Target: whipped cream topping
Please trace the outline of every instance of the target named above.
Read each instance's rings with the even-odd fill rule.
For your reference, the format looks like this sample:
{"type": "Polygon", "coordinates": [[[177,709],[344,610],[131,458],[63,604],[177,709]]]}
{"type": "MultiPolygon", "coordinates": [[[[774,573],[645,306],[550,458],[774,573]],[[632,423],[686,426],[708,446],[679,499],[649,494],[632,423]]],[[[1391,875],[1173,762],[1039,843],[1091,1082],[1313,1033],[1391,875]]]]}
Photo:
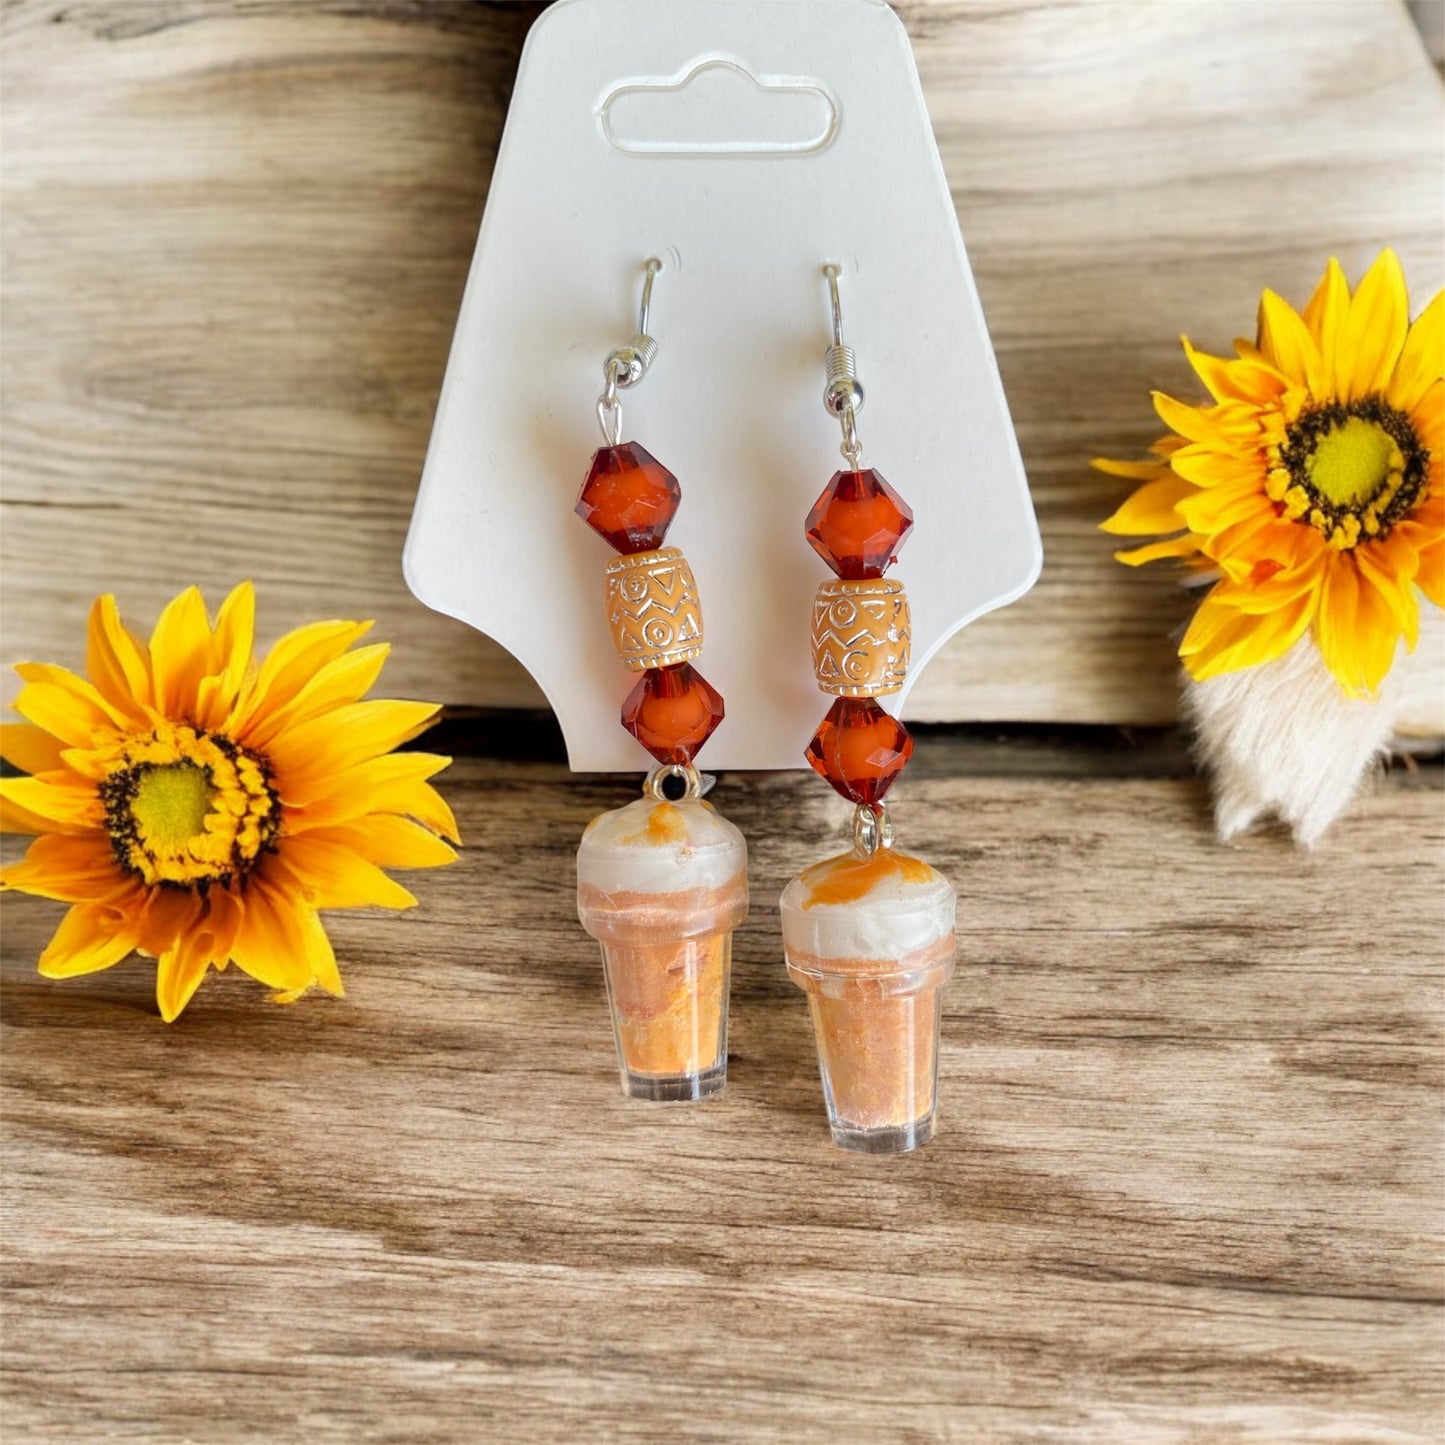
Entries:
{"type": "Polygon", "coordinates": [[[674,803],[641,798],[622,808],[599,815],[585,829],[577,855],[578,882],[608,893],[666,894],[700,888],[716,890],[746,870],[746,844],[741,831],[700,800],[684,799],[674,803]]]}
{"type": "Polygon", "coordinates": [[[902,960],[951,936],[955,925],[955,890],[935,869],[917,859],[881,855],[866,864],[848,854],[816,866],[790,882],[782,895],[780,906],[785,950],[824,960],[835,959],[902,960]]]}

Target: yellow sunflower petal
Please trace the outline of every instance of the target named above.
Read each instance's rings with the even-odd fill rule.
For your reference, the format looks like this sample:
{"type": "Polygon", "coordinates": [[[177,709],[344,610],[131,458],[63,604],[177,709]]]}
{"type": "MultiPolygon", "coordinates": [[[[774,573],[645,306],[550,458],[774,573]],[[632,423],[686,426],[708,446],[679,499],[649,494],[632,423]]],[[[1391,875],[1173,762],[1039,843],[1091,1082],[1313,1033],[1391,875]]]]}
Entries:
{"type": "Polygon", "coordinates": [[[0,758],[30,774],[52,771],[64,766],[62,755],[64,744],[44,729],[28,723],[2,723],[0,727],[0,758]]]}
{"type": "Polygon", "coordinates": [[[1436,606],[1445,608],[1445,536],[1439,536],[1419,549],[1419,569],[1414,579],[1415,583],[1436,606]]]}
{"type": "Polygon", "coordinates": [[[37,969],[43,976],[58,979],[99,971],[113,966],[134,951],[138,940],[136,932],[123,910],[106,904],[85,903],[71,907],[40,956],[37,969]]]}
{"type": "Polygon", "coordinates": [[[286,705],[320,668],[342,654],[370,630],[372,622],[330,620],[308,624],[284,636],[273,645],[252,682],[245,690],[227,726],[240,741],[246,741],[250,729],[263,723],[271,713],[286,705]]]}
{"type": "Polygon", "coordinates": [[[1436,295],[1410,327],[1385,395],[1390,404],[1402,410],[1411,411],[1423,402],[1431,388],[1445,376],[1445,290],[1436,295]]]}
{"type": "Polygon", "coordinates": [[[1197,681],[1273,661],[1291,649],[1307,629],[1313,609],[1313,596],[1304,594],[1265,614],[1248,615],[1222,604],[1212,597],[1204,600],[1179,649],[1190,676],[1197,681]]]}
{"type": "Polygon", "coordinates": [[[13,704],[14,710],[67,745],[82,747],[89,746],[99,737],[110,736],[128,726],[126,715],[113,708],[89,682],[64,668],[47,664],[21,663],[14,669],[26,683],[13,704]]]}
{"type": "Polygon", "coordinates": [[[1370,546],[1359,546],[1353,552],[1360,573],[1362,585],[1371,587],[1390,613],[1399,632],[1403,637],[1408,651],[1413,651],[1418,642],[1419,630],[1419,609],[1413,586],[1413,576],[1401,578],[1383,566],[1370,546]]]}
{"type": "Polygon", "coordinates": [[[230,949],[230,957],[243,971],[269,988],[285,991],[303,989],[312,981],[313,973],[307,959],[310,943],[305,919],[312,911],[299,901],[286,898],[263,879],[257,879],[247,893],[240,923],[230,949]]]}
{"type": "Polygon", "coordinates": [[[1349,310],[1350,294],[1346,279],[1337,259],[1331,256],[1321,280],[1301,316],[1318,346],[1322,362],[1322,382],[1328,394],[1333,394],[1338,384],[1336,359],[1339,355],[1339,334],[1349,310]]]}
{"type": "Polygon", "coordinates": [[[240,583],[226,596],[218,612],[212,637],[211,666],[213,671],[231,673],[239,684],[251,656],[254,642],[255,596],[254,585],[248,580],[240,583]]]}
{"type": "Polygon", "coordinates": [[[1177,503],[1196,492],[1194,485],[1169,472],[1160,479],[1146,483],[1132,494],[1100,527],[1105,532],[1124,535],[1150,535],[1175,531],[1180,527],[1182,520],[1175,511],[1177,503]]]}
{"type": "Polygon", "coordinates": [[[459,841],[457,826],[448,804],[424,781],[449,765],[450,758],[418,752],[405,752],[384,755],[332,776],[315,798],[307,802],[304,807],[287,811],[287,832],[297,832],[351,821],[370,813],[392,813],[411,817],[448,840],[459,841]]]}
{"type": "MultiPolygon", "coordinates": [[[[63,781],[29,777],[0,779],[0,797],[31,815],[46,820],[50,831],[75,833],[101,828],[105,820],[105,807],[94,787],[79,781],[63,781]]],[[[61,780],[69,775],[59,774],[61,780]]]]}
{"type": "Polygon", "coordinates": [[[1145,481],[1153,481],[1169,475],[1169,468],[1166,462],[1156,459],[1141,461],[1118,460],[1100,457],[1092,459],[1090,464],[1092,468],[1106,474],[1132,480],[1145,481]]]}
{"type": "Polygon", "coordinates": [[[189,889],[159,887],[146,890],[144,902],[137,916],[140,950],[156,958],[175,948],[178,942],[194,925],[201,915],[203,905],[197,894],[189,889]]]}
{"type": "Polygon", "coordinates": [[[122,623],[115,596],[105,595],[97,598],[92,607],[88,621],[86,663],[87,671],[97,690],[114,709],[125,717],[139,723],[146,722],[152,694],[151,674],[148,656],[122,623]]]}
{"type": "Polygon", "coordinates": [[[1362,585],[1355,557],[1346,552],[1333,559],[1326,571],[1314,624],[1314,636],[1324,662],[1341,686],[1353,695],[1374,693],[1391,667],[1401,632],[1383,599],[1373,587],[1362,585]]]}
{"type": "Polygon", "coordinates": [[[1272,290],[1266,289],[1262,294],[1259,311],[1259,347],[1263,354],[1286,378],[1305,385],[1314,396],[1323,396],[1326,385],[1319,348],[1304,321],[1286,301],[1272,290]]]}
{"type": "Polygon", "coordinates": [[[1352,298],[1347,318],[1341,326],[1335,355],[1338,395],[1347,402],[1386,389],[1406,338],[1409,320],[1408,301],[1405,279],[1393,249],[1383,250],[1363,277],[1352,298]]]}
{"type": "Polygon", "coordinates": [[[1230,575],[1242,579],[1256,577],[1261,563],[1281,571],[1313,565],[1327,548],[1324,538],[1312,528],[1298,526],[1282,520],[1271,509],[1259,511],[1207,538],[1204,545],[1209,555],[1219,562],[1230,575]]]}
{"type": "Polygon", "coordinates": [[[1191,366],[1217,402],[1243,401],[1258,406],[1272,401],[1286,389],[1288,382],[1274,368],[1257,362],[1216,357],[1197,350],[1187,336],[1181,336],[1181,342],[1191,366]]]}
{"type": "Polygon", "coordinates": [[[1128,566],[1138,566],[1166,558],[1184,558],[1198,552],[1201,539],[1193,534],[1186,532],[1179,536],[1113,554],[1116,560],[1128,566]]]}
{"type": "Polygon", "coordinates": [[[255,597],[253,584],[246,580],[234,588],[221,605],[211,639],[205,675],[197,687],[196,722],[209,729],[220,729],[233,709],[246,682],[251,662],[254,634],[255,597]]]}
{"type": "Polygon", "coordinates": [[[210,624],[203,598],[198,588],[191,586],[171,600],[163,610],[151,635],[149,649],[156,707],[164,716],[182,719],[194,712],[199,684],[207,669],[211,643],[210,624]]]}
{"type": "Polygon", "coordinates": [[[305,909],[301,916],[302,939],[305,950],[306,965],[317,984],[327,992],[337,997],[345,995],[330,938],[315,910],[305,909]]]}
{"type": "Polygon", "coordinates": [[[55,825],[48,819],[27,810],[0,794],[0,832],[13,834],[40,835],[55,831],[55,825]]]}
{"type": "Polygon", "coordinates": [[[267,878],[274,880],[284,875],[299,891],[303,900],[313,908],[342,908],[376,906],[393,909],[407,909],[418,902],[411,893],[352,850],[339,844],[317,839],[310,833],[284,839],[278,854],[267,859],[267,878]]]}
{"type": "Polygon", "coordinates": [[[0,886],[65,902],[90,902],[106,897],[125,885],[128,880],[116,864],[108,836],[102,832],[75,835],[48,833],[38,837],[30,844],[24,859],[0,870],[0,886]]]}
{"type": "Polygon", "coordinates": [[[350,704],[282,731],[268,746],[267,753],[273,768],[277,790],[286,804],[299,807],[321,793],[332,775],[389,751],[421,732],[435,717],[439,709],[435,704],[389,700],[374,700],[350,704]]]}
{"type": "Polygon", "coordinates": [[[1156,412],[1162,421],[1181,437],[1214,450],[1230,452],[1249,439],[1249,430],[1233,425],[1228,415],[1221,415],[1218,407],[1197,407],[1180,402],[1160,391],[1155,391],[1152,396],[1156,412]]]}
{"type": "Polygon", "coordinates": [[[169,1024],[176,1019],[192,998],[210,966],[212,937],[208,931],[198,928],[178,938],[174,945],[158,957],[156,979],[156,999],[163,1020],[169,1024]]]}
{"type": "Polygon", "coordinates": [[[1216,587],[1213,595],[1217,605],[1232,608],[1245,615],[1264,615],[1287,607],[1298,598],[1316,592],[1322,578],[1325,561],[1322,555],[1313,562],[1298,568],[1273,571],[1257,566],[1255,576],[1223,581],[1216,587]]]}
{"type": "Polygon", "coordinates": [[[1411,421],[1419,441],[1430,453],[1431,492],[1438,492],[1440,485],[1441,465],[1445,455],[1445,380],[1437,380],[1428,386],[1424,395],[1410,413],[1411,421]]]}
{"type": "Polygon", "coordinates": [[[366,860],[383,868],[427,868],[445,865],[455,861],[458,855],[451,847],[429,830],[406,818],[387,814],[375,814],[348,823],[310,831],[305,836],[311,840],[331,843],[350,850],[366,860]]]}
{"type": "Polygon", "coordinates": [[[1176,509],[1181,520],[1195,533],[1206,534],[1214,533],[1256,517],[1275,519],[1274,507],[1260,489],[1256,480],[1247,476],[1242,479],[1195,490],[1192,495],[1180,502],[1176,509]]]}
{"type": "Polygon", "coordinates": [[[264,751],[273,737],[282,730],[362,699],[376,681],[390,652],[390,644],[380,643],[350,651],[322,666],[289,703],[254,724],[248,733],[248,745],[264,751]]]}
{"type": "Polygon", "coordinates": [[[1211,489],[1229,486],[1252,488],[1263,496],[1266,469],[1256,447],[1245,447],[1238,451],[1223,452],[1196,443],[1180,448],[1170,460],[1174,472],[1200,489],[1211,489]]]}

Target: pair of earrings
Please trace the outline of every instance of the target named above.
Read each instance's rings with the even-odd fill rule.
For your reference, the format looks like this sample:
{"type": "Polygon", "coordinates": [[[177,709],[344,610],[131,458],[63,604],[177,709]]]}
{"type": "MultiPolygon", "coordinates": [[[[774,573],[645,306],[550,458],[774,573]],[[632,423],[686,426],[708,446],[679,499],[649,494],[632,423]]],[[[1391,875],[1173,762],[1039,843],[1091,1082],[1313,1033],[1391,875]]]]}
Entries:
{"type": "MultiPolygon", "coordinates": [[[[864,401],[853,351],[843,343],[838,266],[824,265],[832,312],[832,343],[826,350],[825,406],[840,421],[845,468],[834,474],[806,518],[806,539],[837,575],[820,586],[813,606],[812,641],[817,685],[836,698],[805,751],[806,760],[854,807],[854,848],[806,869],[786,886],[780,904],[786,968],[808,999],[833,1142],[863,1152],[901,1152],[925,1143],[934,1131],[942,986],[953,973],[955,894],[931,865],[896,850],[884,796],[912,753],[912,739],[876,700],[901,688],[908,664],[910,619],[905,589],[884,575],[913,520],[909,507],[876,471],[862,468],[856,416],[864,401]]],[[[578,848],[578,912],[601,948],[623,1091],[650,1100],[693,1100],[718,1092],[726,1083],[731,934],[747,917],[746,843],[740,831],[704,802],[695,756],[724,717],[724,700],[692,665],[703,649],[702,613],[695,578],[680,550],[662,544],[682,496],[677,480],[640,445],[622,440],[621,393],[644,378],[658,351],[648,329],[652,287],[662,262],[646,261],[638,334],[607,357],[597,415],[606,444],[595,454],[575,510],[617,553],[603,573],[607,622],[622,662],[641,676],[622,707],[622,723],[657,760],[637,801],[593,819],[578,848]]]]}

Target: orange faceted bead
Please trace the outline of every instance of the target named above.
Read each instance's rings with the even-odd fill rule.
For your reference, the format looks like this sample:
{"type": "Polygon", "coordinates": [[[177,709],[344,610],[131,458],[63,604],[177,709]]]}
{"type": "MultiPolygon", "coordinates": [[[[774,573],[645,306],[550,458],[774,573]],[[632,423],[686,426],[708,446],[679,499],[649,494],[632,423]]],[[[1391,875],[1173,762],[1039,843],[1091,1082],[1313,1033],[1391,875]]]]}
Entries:
{"type": "Polygon", "coordinates": [[[678,665],[647,670],[627,698],[622,709],[621,724],[662,764],[689,764],[725,716],[723,697],[687,662],[678,665]]]}
{"type": "Polygon", "coordinates": [[[808,515],[806,530],[807,540],[843,580],[859,580],[882,577],[913,522],[912,510],[875,469],[836,472],[808,515]]]}
{"type": "Polygon", "coordinates": [[[885,712],[874,699],[842,696],[835,701],[804,753],[809,764],[844,797],[856,803],[876,804],[883,798],[911,756],[914,742],[902,724],[885,712]]]}
{"type": "Polygon", "coordinates": [[[626,554],[652,550],[660,547],[680,502],[681,492],[677,479],[641,446],[630,442],[597,450],[574,510],[618,552],[626,554]]]}

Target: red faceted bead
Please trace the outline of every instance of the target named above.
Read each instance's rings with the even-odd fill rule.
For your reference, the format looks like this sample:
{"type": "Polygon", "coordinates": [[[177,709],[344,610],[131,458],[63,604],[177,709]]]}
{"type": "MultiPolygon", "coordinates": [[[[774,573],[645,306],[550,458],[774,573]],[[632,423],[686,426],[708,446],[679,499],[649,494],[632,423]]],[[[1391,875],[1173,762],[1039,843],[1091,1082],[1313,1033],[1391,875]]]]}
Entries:
{"type": "Polygon", "coordinates": [[[666,764],[689,764],[725,716],[723,698],[688,662],[669,667],[648,669],[623,703],[621,723],[659,762],[666,764]]]}
{"type": "Polygon", "coordinates": [[[806,761],[843,796],[857,803],[876,804],[883,798],[911,756],[914,742],[902,724],[885,712],[875,699],[843,696],[836,700],[805,751],[806,761]]]}
{"type": "Polygon", "coordinates": [[[892,561],[914,519],[910,508],[875,469],[836,472],[808,515],[806,535],[810,543],[842,580],[854,580],[881,577],[892,561]]]}
{"type": "Polygon", "coordinates": [[[678,508],[682,492],[676,478],[637,443],[620,444],[597,450],[574,510],[618,552],[628,554],[659,548],[678,508]]]}

